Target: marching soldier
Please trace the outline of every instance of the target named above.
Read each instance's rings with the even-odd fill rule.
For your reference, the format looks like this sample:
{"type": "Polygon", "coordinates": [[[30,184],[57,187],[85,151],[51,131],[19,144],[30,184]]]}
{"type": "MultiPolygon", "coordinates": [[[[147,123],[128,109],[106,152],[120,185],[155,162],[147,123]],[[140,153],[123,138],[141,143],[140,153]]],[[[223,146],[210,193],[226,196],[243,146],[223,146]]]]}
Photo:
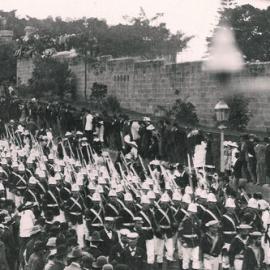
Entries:
{"type": "MultiPolygon", "coordinates": [[[[221,217],[221,212],[219,209],[217,205],[217,201],[216,197],[213,193],[209,193],[207,199],[207,206],[204,211],[204,213],[202,219],[202,224],[205,224],[212,220],[215,220],[220,221],[221,217]]],[[[203,229],[205,230],[204,226],[203,229]]]]}
{"type": "Polygon", "coordinates": [[[240,218],[242,222],[248,224],[258,231],[263,231],[263,226],[261,218],[258,211],[258,203],[256,199],[252,198],[250,198],[248,202],[247,208],[243,210],[243,211],[240,218]]]}
{"type": "Polygon", "coordinates": [[[13,173],[12,172],[15,185],[15,204],[17,208],[23,201],[23,197],[24,193],[27,188],[27,180],[26,180],[24,175],[25,171],[25,166],[21,163],[22,164],[18,165],[18,172],[17,174],[14,170],[13,173]]]}
{"type": "Polygon", "coordinates": [[[173,204],[171,207],[172,212],[173,216],[173,224],[174,242],[177,247],[177,253],[179,261],[180,268],[182,268],[182,255],[181,242],[179,237],[178,239],[178,229],[179,225],[183,220],[188,213],[181,205],[182,196],[181,196],[180,192],[175,191],[173,194],[172,198],[173,204]]]}
{"type": "Polygon", "coordinates": [[[244,255],[245,250],[246,250],[249,237],[249,233],[252,228],[250,225],[246,224],[240,224],[238,227],[239,234],[238,232],[237,236],[232,240],[229,250],[229,259],[230,267],[234,267],[234,270],[242,270],[244,255]]]}
{"type": "Polygon", "coordinates": [[[108,194],[109,200],[107,204],[106,204],[104,208],[105,214],[105,216],[110,216],[116,218],[120,217],[119,216],[119,213],[120,209],[119,204],[117,200],[117,195],[115,190],[111,189],[108,194]]]}
{"type": "Polygon", "coordinates": [[[192,269],[199,269],[200,267],[199,254],[199,246],[201,233],[199,220],[196,215],[197,213],[197,205],[193,203],[190,203],[187,210],[189,215],[185,217],[179,227],[179,234],[182,244],[183,260],[182,269],[184,270],[189,269],[189,266],[191,260],[192,262],[192,269]]]}
{"type": "Polygon", "coordinates": [[[131,230],[133,229],[134,225],[134,219],[137,215],[137,212],[135,207],[133,203],[133,198],[131,194],[130,193],[126,193],[124,196],[124,199],[125,203],[121,209],[120,212],[120,220],[119,220],[121,228],[125,228],[131,230]]]}
{"type": "Polygon", "coordinates": [[[217,220],[214,220],[210,221],[206,224],[207,232],[203,235],[200,243],[200,247],[202,256],[203,265],[205,270],[215,270],[219,269],[220,263],[220,257],[221,253],[224,243],[222,236],[219,233],[219,223],[217,220]]]}
{"type": "Polygon", "coordinates": [[[58,191],[56,187],[56,181],[54,177],[49,177],[48,184],[48,189],[44,197],[44,203],[46,214],[47,214],[49,210],[55,218],[57,216],[60,214],[60,196],[58,191]]]}
{"type": "Polygon", "coordinates": [[[173,261],[174,248],[173,239],[173,230],[172,226],[173,220],[173,216],[169,205],[170,199],[168,193],[163,193],[165,194],[162,194],[159,207],[156,208],[155,214],[155,218],[157,225],[156,229],[155,230],[155,237],[156,235],[155,243],[157,259],[157,263],[159,264],[159,268],[162,269],[164,249],[166,246],[166,258],[169,266],[173,261]]]}
{"type": "Polygon", "coordinates": [[[68,219],[72,225],[72,228],[76,230],[77,235],[78,239],[78,243],[81,248],[84,246],[84,230],[83,223],[84,205],[83,200],[80,195],[79,190],[80,192],[79,187],[77,184],[73,184],[71,190],[72,194],[68,200],[66,204],[66,212],[68,219]]]}
{"type": "Polygon", "coordinates": [[[146,195],[142,196],[141,201],[142,208],[138,214],[142,219],[143,224],[142,225],[142,235],[145,240],[146,248],[147,266],[149,270],[153,270],[153,265],[155,261],[155,249],[154,234],[155,224],[154,217],[152,213],[149,209],[150,205],[150,201],[148,197],[146,195]]]}
{"type": "Polygon", "coordinates": [[[94,231],[100,231],[103,229],[104,225],[104,213],[101,204],[101,197],[99,193],[94,193],[92,197],[93,206],[89,209],[88,209],[86,213],[85,212],[87,226],[90,237],[94,231]]]}
{"type": "Polygon", "coordinates": [[[232,241],[236,235],[237,233],[237,226],[239,225],[239,221],[235,211],[236,206],[234,200],[235,199],[228,197],[225,203],[225,207],[226,211],[221,218],[221,223],[224,242],[224,246],[222,252],[222,265],[224,269],[230,268],[229,267],[229,263],[228,252],[232,241]]]}

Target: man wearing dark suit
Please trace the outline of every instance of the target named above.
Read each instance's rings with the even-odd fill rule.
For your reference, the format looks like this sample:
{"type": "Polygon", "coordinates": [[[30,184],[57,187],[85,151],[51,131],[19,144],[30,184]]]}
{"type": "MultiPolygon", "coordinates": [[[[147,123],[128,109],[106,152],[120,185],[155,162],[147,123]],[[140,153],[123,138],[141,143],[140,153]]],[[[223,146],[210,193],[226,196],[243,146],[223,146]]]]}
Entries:
{"type": "Polygon", "coordinates": [[[131,232],[127,229],[121,229],[120,232],[120,239],[118,243],[113,246],[110,252],[109,258],[109,262],[113,265],[115,266],[116,265],[121,261],[121,255],[123,251],[127,248],[128,248],[128,240],[127,235],[131,232]]]}
{"type": "Polygon", "coordinates": [[[124,249],[121,254],[121,259],[122,259],[121,263],[128,265],[130,270],[142,270],[145,264],[146,258],[146,254],[144,250],[137,246],[137,240],[139,235],[136,233],[130,233],[128,234],[129,244],[128,248],[124,249]]]}
{"type": "Polygon", "coordinates": [[[102,255],[105,256],[109,256],[110,254],[111,249],[114,245],[118,243],[118,237],[117,233],[113,230],[114,222],[114,218],[112,217],[105,217],[104,222],[104,229],[100,231],[100,236],[103,241],[102,245],[101,243],[101,247],[102,255]]]}

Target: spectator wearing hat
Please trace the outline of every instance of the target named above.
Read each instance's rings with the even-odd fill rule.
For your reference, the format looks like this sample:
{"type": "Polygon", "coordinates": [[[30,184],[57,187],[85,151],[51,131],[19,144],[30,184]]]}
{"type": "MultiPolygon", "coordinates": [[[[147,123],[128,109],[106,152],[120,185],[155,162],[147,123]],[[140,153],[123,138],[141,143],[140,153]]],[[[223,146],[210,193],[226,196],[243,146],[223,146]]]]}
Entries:
{"type": "Polygon", "coordinates": [[[92,269],[92,265],[94,260],[94,258],[91,254],[85,253],[84,253],[82,257],[81,264],[81,266],[83,270],[90,270],[92,269]]]}
{"type": "Polygon", "coordinates": [[[263,266],[264,256],[269,256],[269,254],[264,254],[261,244],[262,233],[257,231],[256,231],[249,233],[249,239],[247,247],[244,252],[243,263],[242,269],[247,270],[255,270],[262,269],[261,267],[263,266]]]}
{"type": "Polygon", "coordinates": [[[116,244],[118,243],[118,235],[116,231],[114,231],[114,218],[112,217],[105,217],[104,222],[104,229],[100,231],[100,236],[103,241],[100,248],[101,248],[102,254],[105,256],[109,256],[111,248],[116,244]]]}
{"type": "Polygon", "coordinates": [[[30,257],[27,263],[27,269],[32,270],[39,270],[44,268],[45,264],[45,246],[43,242],[41,241],[36,241],[34,245],[33,252],[30,257]]]}
{"type": "Polygon", "coordinates": [[[130,270],[136,270],[143,269],[145,264],[146,256],[145,251],[139,247],[137,245],[137,240],[139,236],[138,234],[134,232],[135,233],[130,232],[127,236],[129,240],[129,244],[128,248],[124,249],[121,254],[122,259],[121,263],[128,265],[130,270]]]}
{"type": "Polygon", "coordinates": [[[92,264],[92,269],[101,270],[102,270],[103,266],[109,263],[108,262],[108,261],[106,257],[104,256],[99,256],[92,264]]]}
{"type": "Polygon", "coordinates": [[[82,258],[83,254],[80,248],[76,247],[74,248],[73,248],[71,252],[67,255],[67,258],[69,265],[64,268],[64,270],[82,270],[81,266],[80,265],[82,258]]]}
{"type": "Polygon", "coordinates": [[[56,243],[56,237],[52,237],[50,238],[49,238],[46,244],[47,254],[46,252],[47,257],[46,262],[47,260],[46,266],[45,264],[44,270],[46,270],[50,269],[51,265],[53,265],[53,263],[55,258],[56,252],[57,254],[56,243]]]}
{"type": "Polygon", "coordinates": [[[265,169],[266,179],[266,183],[269,187],[270,183],[270,142],[269,144],[270,140],[267,136],[264,140],[265,144],[265,169]]]}
{"type": "Polygon", "coordinates": [[[46,265],[46,267],[49,267],[45,270],[63,270],[66,266],[66,262],[67,250],[66,246],[62,245],[58,245],[56,249],[56,253],[52,262],[50,265],[46,265]]]}
{"type": "Polygon", "coordinates": [[[213,221],[209,221],[206,225],[206,232],[202,237],[201,241],[200,242],[200,247],[202,259],[204,267],[205,270],[214,270],[219,269],[220,259],[221,252],[223,247],[224,243],[223,237],[219,234],[219,221],[215,220],[211,220],[213,221]]]}
{"type": "Polygon", "coordinates": [[[256,157],[256,162],[257,160],[256,166],[257,184],[262,185],[264,185],[266,182],[266,178],[265,171],[266,173],[265,166],[266,147],[266,144],[263,142],[258,140],[256,144],[254,149],[256,157]]]}
{"type": "Polygon", "coordinates": [[[128,247],[128,239],[127,235],[131,232],[127,229],[121,229],[120,232],[120,237],[119,242],[112,246],[109,257],[109,262],[114,266],[120,262],[121,258],[121,253],[122,253],[124,249],[128,247]]]}
{"type": "Polygon", "coordinates": [[[90,237],[89,239],[89,243],[90,243],[89,247],[85,247],[84,250],[86,251],[94,257],[94,259],[98,259],[96,258],[102,255],[102,252],[100,248],[101,244],[103,241],[100,237],[100,233],[98,231],[94,231],[90,237]]]}
{"type": "Polygon", "coordinates": [[[178,164],[177,169],[174,173],[175,181],[179,188],[180,188],[184,191],[187,185],[188,186],[189,184],[189,176],[185,169],[184,165],[182,164],[178,164]]]}
{"type": "Polygon", "coordinates": [[[239,179],[242,178],[242,173],[243,161],[240,156],[240,153],[238,152],[235,153],[235,158],[236,160],[233,166],[233,170],[234,184],[235,190],[237,191],[239,187],[239,179]]]}
{"type": "Polygon", "coordinates": [[[26,245],[25,250],[25,258],[27,262],[32,254],[33,254],[34,250],[35,242],[40,241],[41,235],[41,227],[39,225],[35,225],[32,229],[31,234],[29,240],[26,245]]]}
{"type": "Polygon", "coordinates": [[[229,250],[229,261],[230,267],[234,267],[235,270],[242,270],[244,254],[245,250],[246,250],[249,237],[249,234],[252,228],[250,225],[246,224],[241,224],[236,228],[238,229],[238,233],[236,237],[232,240],[229,250]]]}

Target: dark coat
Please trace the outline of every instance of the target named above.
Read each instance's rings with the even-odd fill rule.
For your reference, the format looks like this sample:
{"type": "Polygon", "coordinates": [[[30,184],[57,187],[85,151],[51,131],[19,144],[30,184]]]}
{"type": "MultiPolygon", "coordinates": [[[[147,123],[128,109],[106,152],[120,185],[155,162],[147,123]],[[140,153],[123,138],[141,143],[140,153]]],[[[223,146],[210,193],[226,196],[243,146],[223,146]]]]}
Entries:
{"type": "Polygon", "coordinates": [[[7,262],[6,253],[6,249],[5,245],[1,240],[0,243],[0,270],[9,270],[9,267],[7,262]]]}
{"type": "Polygon", "coordinates": [[[28,263],[27,269],[30,270],[38,270],[43,269],[45,265],[45,261],[43,257],[39,256],[35,253],[33,253],[30,257],[28,263]]]}
{"type": "Polygon", "coordinates": [[[114,231],[112,231],[112,238],[110,239],[107,234],[105,230],[106,229],[104,229],[100,231],[100,237],[103,241],[100,248],[102,252],[102,255],[107,256],[109,256],[111,250],[114,245],[118,243],[118,236],[116,232],[114,231]]]}
{"type": "Polygon", "coordinates": [[[124,250],[124,249],[120,243],[116,243],[118,244],[115,244],[112,248],[110,252],[109,258],[109,262],[114,265],[115,265],[121,262],[121,255],[124,250]]]}
{"type": "Polygon", "coordinates": [[[121,254],[122,259],[121,263],[128,265],[130,270],[139,270],[143,269],[146,259],[146,254],[144,250],[138,247],[137,246],[136,251],[134,256],[131,255],[131,252],[129,248],[126,248],[121,254]]]}

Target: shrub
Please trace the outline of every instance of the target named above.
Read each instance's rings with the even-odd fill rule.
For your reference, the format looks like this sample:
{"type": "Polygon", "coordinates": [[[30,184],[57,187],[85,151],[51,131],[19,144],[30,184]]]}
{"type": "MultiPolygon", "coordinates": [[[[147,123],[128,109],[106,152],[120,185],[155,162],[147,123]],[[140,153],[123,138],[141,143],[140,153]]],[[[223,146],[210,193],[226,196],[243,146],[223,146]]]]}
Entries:
{"type": "Polygon", "coordinates": [[[159,106],[157,114],[159,114],[163,120],[165,120],[174,121],[180,125],[190,126],[194,126],[198,125],[199,121],[198,117],[196,113],[196,109],[194,105],[190,102],[181,99],[177,99],[171,108],[167,108],[163,106],[159,106]]]}
{"type": "Polygon", "coordinates": [[[30,92],[36,97],[40,97],[50,95],[56,95],[61,98],[63,98],[66,96],[71,96],[74,100],[76,92],[76,81],[75,76],[70,70],[67,62],[61,62],[56,60],[52,58],[45,58],[37,57],[34,62],[35,66],[32,77],[29,81],[30,92]]]}
{"type": "Polygon", "coordinates": [[[230,109],[229,113],[228,126],[228,127],[232,129],[241,131],[246,129],[247,126],[251,116],[252,116],[248,109],[249,103],[249,98],[248,98],[241,94],[236,94],[232,96],[231,96],[226,99],[226,101],[230,109]]]}
{"type": "Polygon", "coordinates": [[[113,96],[109,96],[105,98],[103,102],[103,110],[107,110],[106,111],[111,113],[114,114],[120,112],[121,112],[121,106],[119,100],[118,101],[117,97],[113,96]]]}

